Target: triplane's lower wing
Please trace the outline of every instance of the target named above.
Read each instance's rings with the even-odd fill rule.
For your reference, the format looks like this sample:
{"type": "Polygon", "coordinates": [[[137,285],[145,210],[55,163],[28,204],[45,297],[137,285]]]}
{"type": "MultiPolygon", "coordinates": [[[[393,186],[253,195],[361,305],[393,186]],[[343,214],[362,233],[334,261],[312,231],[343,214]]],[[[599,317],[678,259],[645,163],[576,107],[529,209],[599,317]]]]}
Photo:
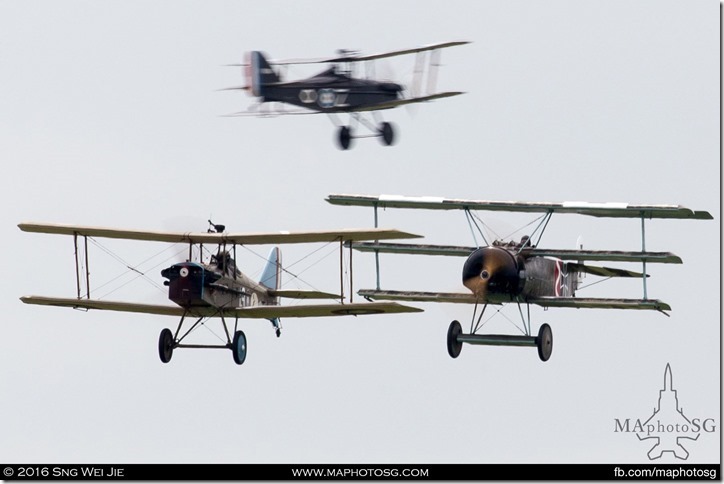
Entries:
{"type": "MultiPolygon", "coordinates": [[[[599,298],[563,297],[538,297],[517,301],[523,303],[534,304],[546,308],[551,307],[601,309],[622,309],[668,311],[672,309],[667,303],[654,299],[599,298]]],[[[471,293],[420,292],[416,291],[372,290],[360,290],[359,295],[370,299],[407,301],[414,302],[426,302],[472,304],[493,304],[497,305],[505,303],[516,302],[517,300],[509,298],[490,298],[483,300],[477,298],[471,293]]]]}

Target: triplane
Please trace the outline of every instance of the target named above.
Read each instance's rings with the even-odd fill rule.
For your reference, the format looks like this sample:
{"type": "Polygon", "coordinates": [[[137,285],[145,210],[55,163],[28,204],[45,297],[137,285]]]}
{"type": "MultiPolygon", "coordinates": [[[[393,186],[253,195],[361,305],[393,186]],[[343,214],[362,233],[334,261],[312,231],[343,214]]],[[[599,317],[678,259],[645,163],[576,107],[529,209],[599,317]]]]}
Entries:
{"type": "Polygon", "coordinates": [[[327,202],[337,205],[374,207],[375,226],[378,220],[378,209],[392,208],[442,210],[461,210],[465,213],[477,247],[472,247],[366,242],[350,243],[355,250],[375,252],[377,271],[377,289],[359,291],[360,295],[371,300],[396,300],[405,301],[474,304],[474,309],[469,332],[465,334],[458,320],[450,323],[447,335],[448,354],[454,358],[459,356],[463,344],[537,347],[539,358],[546,362],[551,356],[553,339],[550,326],[542,323],[537,334],[533,336],[530,319],[530,305],[550,307],[619,309],[669,311],[671,306],[659,300],[648,298],[646,283],[648,263],[682,263],[681,259],[672,253],[646,251],[645,220],[654,218],[707,220],[713,218],[708,212],[691,210],[677,205],[633,205],[624,203],[550,202],[522,202],[467,200],[426,197],[343,195],[328,195],[327,202]],[[538,246],[549,221],[554,213],[619,218],[636,218],[641,220],[641,251],[544,249],[538,246]],[[381,252],[466,257],[462,272],[462,282],[470,293],[423,292],[380,289],[379,256],[381,252]],[[531,234],[518,241],[487,241],[473,211],[498,211],[539,213],[538,223],[531,234]],[[583,273],[609,278],[614,277],[640,278],[643,282],[643,299],[575,297],[583,273]],[[517,304],[523,326],[522,335],[480,334],[487,305],[517,304]],[[642,264],[642,272],[637,272],[623,269],[588,265],[583,261],[638,262],[642,264]],[[476,229],[485,244],[477,244],[476,229]]]}
{"type": "Polygon", "coordinates": [[[244,90],[256,97],[260,106],[269,103],[290,104],[302,110],[264,110],[240,112],[228,116],[310,114],[326,113],[339,128],[338,137],[340,149],[350,149],[353,138],[379,137],[386,146],[392,145],[395,140],[395,132],[392,124],[382,120],[377,111],[459,95],[459,91],[436,92],[437,72],[440,62],[441,49],[470,43],[466,41],[452,41],[418,47],[365,55],[349,50],[340,50],[337,56],[321,59],[268,60],[262,52],[254,51],[247,54],[247,62],[233,65],[245,68],[246,86],[227,89],[230,90],[244,90]],[[375,78],[373,60],[411,54],[416,54],[414,79],[410,86],[404,86],[390,80],[375,78]],[[309,78],[291,81],[284,81],[279,67],[297,64],[320,64],[331,64],[327,69],[309,78]],[[356,133],[358,124],[368,128],[371,134],[361,135],[356,133]],[[337,114],[349,114],[350,120],[346,125],[338,120],[337,114]],[[357,73],[357,67],[364,62],[366,66],[366,74],[357,73]],[[365,118],[364,113],[372,113],[372,119],[365,118]],[[426,87],[423,92],[423,80],[426,76],[426,87]]]}
{"type": "MultiPolygon", "coordinates": [[[[161,362],[168,363],[176,348],[212,348],[231,349],[235,363],[241,365],[247,357],[247,341],[244,332],[238,329],[238,318],[268,319],[272,324],[278,337],[281,333],[280,318],[328,317],[337,316],[416,312],[422,310],[392,302],[370,303],[353,303],[351,294],[347,303],[344,294],[343,254],[344,244],[359,241],[415,238],[420,236],[392,229],[347,229],[324,231],[264,233],[226,233],[222,225],[213,225],[209,232],[159,232],[69,225],[22,223],[18,226],[23,231],[72,236],[74,245],[77,293],[75,298],[24,296],[22,302],[29,304],[142,313],[181,317],[176,330],[162,329],[157,346],[161,362]],[[190,253],[186,261],[174,264],[160,272],[168,289],[168,297],[176,306],[134,303],[90,298],[90,272],[88,268],[88,240],[94,238],[106,238],[188,244],[190,253]],[[320,243],[339,243],[340,255],[340,295],[314,290],[281,289],[282,274],[281,251],[275,246],[271,251],[259,281],[252,280],[236,267],[236,246],[282,244],[320,243]],[[220,318],[227,342],[223,345],[187,344],[186,340],[193,330],[211,318],[220,318]],[[340,300],[334,303],[285,306],[279,304],[279,298],[340,300]],[[216,244],[216,251],[206,262],[201,255],[198,261],[193,261],[194,245],[202,255],[203,244],[216,244]],[[184,323],[187,318],[194,318],[195,322],[184,332],[184,323]],[[233,332],[227,324],[227,318],[234,318],[233,332]],[[85,293],[81,287],[81,279],[85,279],[85,293]],[[80,269],[85,260],[85,271],[80,269]]],[[[350,250],[350,292],[352,287],[351,248],[350,250]]]]}

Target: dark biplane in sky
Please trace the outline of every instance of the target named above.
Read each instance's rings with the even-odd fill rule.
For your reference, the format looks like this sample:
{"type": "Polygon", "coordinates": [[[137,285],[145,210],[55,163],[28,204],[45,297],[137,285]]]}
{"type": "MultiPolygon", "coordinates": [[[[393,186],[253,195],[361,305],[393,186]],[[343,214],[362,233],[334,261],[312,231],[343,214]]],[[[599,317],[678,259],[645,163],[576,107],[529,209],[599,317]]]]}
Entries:
{"type": "Polygon", "coordinates": [[[473,304],[475,308],[468,333],[464,333],[459,321],[453,321],[448,328],[447,346],[450,357],[457,358],[464,344],[515,346],[536,346],[541,360],[548,361],[552,351],[552,332],[549,324],[542,324],[536,337],[531,332],[530,306],[581,308],[655,310],[664,313],[672,308],[663,301],[648,298],[646,283],[646,263],[682,263],[681,259],[672,253],[645,251],[645,219],[713,219],[709,212],[692,210],[676,205],[633,205],[624,203],[550,202],[526,202],[463,200],[432,197],[329,195],[327,202],[338,205],[374,207],[376,223],[378,208],[428,209],[435,210],[464,210],[478,247],[469,247],[384,243],[351,243],[353,248],[364,251],[405,254],[460,256],[468,258],[462,267],[462,282],[470,293],[451,293],[380,290],[378,258],[377,289],[358,291],[360,295],[371,300],[392,300],[473,304]],[[577,214],[597,217],[636,218],[641,220],[641,251],[585,250],[544,249],[538,245],[553,213],[577,214]],[[540,213],[535,230],[518,241],[487,241],[473,213],[478,210],[540,213]],[[590,274],[607,278],[617,277],[640,278],[643,282],[643,299],[576,297],[581,274],[590,274]],[[484,323],[482,319],[488,305],[517,304],[523,324],[522,335],[478,334],[484,323]],[[624,269],[588,265],[583,261],[642,262],[642,272],[636,272],[624,269]],[[486,245],[478,245],[474,225],[486,245]],[[522,306],[526,306],[527,318],[522,306]]]}
{"type": "Polygon", "coordinates": [[[262,52],[254,51],[248,54],[247,63],[232,65],[244,67],[247,85],[237,89],[245,90],[257,98],[260,104],[269,103],[289,104],[305,109],[296,111],[286,110],[263,110],[237,113],[230,116],[261,115],[309,114],[327,113],[339,128],[338,139],[340,147],[345,150],[350,148],[352,139],[364,137],[378,137],[388,146],[394,143],[395,133],[392,124],[382,120],[377,111],[463,94],[457,91],[434,92],[437,78],[437,69],[440,64],[441,49],[470,43],[466,41],[453,41],[408,49],[395,50],[376,54],[364,55],[354,51],[341,50],[337,56],[322,59],[268,60],[262,52]],[[372,62],[378,59],[417,53],[414,79],[411,86],[405,86],[389,80],[376,79],[372,72],[372,62]],[[309,78],[290,81],[283,81],[279,66],[318,63],[331,64],[325,70],[309,78]],[[372,134],[360,135],[356,133],[358,125],[366,126],[372,134]],[[348,113],[351,121],[345,125],[335,115],[348,113]],[[357,73],[357,65],[367,63],[366,75],[357,73]],[[425,93],[423,95],[422,80],[425,73],[427,77],[425,93]],[[372,112],[372,120],[363,115],[372,112]],[[425,58],[428,53],[428,64],[425,70],[425,58]]]}
{"type": "MultiPolygon", "coordinates": [[[[243,363],[247,354],[246,336],[238,327],[238,318],[265,319],[271,321],[278,337],[281,331],[280,318],[320,317],[415,312],[419,309],[394,303],[352,303],[352,294],[345,303],[342,267],[343,242],[397,238],[413,238],[419,236],[391,229],[346,229],[326,231],[261,233],[226,233],[223,226],[213,225],[209,232],[162,232],[51,224],[21,223],[18,228],[26,232],[69,235],[74,239],[77,295],[73,298],[26,296],[21,298],[22,302],[29,304],[128,312],[180,317],[176,332],[164,328],[160,334],[158,348],[160,359],[165,363],[169,362],[175,348],[214,348],[231,349],[234,361],[239,365],[243,363]],[[88,239],[105,238],[161,242],[173,244],[189,244],[189,254],[186,261],[174,264],[160,272],[168,289],[168,297],[175,305],[142,304],[91,298],[90,271],[88,267],[88,239]],[[259,282],[255,281],[238,270],[235,263],[237,246],[246,246],[258,244],[293,244],[319,242],[340,243],[340,294],[281,288],[282,269],[280,249],[272,248],[259,282]],[[186,338],[209,318],[220,318],[226,338],[225,344],[217,345],[186,344],[186,338]],[[301,304],[286,306],[279,304],[279,298],[308,299],[336,299],[340,302],[324,304],[301,304]],[[198,246],[201,255],[203,244],[217,245],[216,251],[207,261],[200,256],[198,261],[192,260],[194,246],[198,246]],[[195,322],[183,333],[185,318],[194,318],[195,322]],[[229,331],[226,318],[235,318],[233,332],[229,331]],[[84,277],[86,288],[83,293],[81,281],[84,277]],[[85,271],[80,269],[85,261],[85,271]]],[[[351,256],[350,258],[350,291],[352,286],[351,256]]],[[[138,272],[134,267],[126,267],[138,272]]]]}

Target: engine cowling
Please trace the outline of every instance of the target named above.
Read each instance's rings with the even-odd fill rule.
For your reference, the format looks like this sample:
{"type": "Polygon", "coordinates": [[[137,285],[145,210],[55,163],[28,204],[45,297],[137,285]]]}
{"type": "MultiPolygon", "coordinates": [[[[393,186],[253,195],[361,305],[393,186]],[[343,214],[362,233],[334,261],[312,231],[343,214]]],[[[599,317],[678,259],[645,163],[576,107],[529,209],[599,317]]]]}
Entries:
{"type": "Polygon", "coordinates": [[[521,272],[523,268],[523,261],[509,251],[499,247],[484,247],[476,250],[470,255],[463,266],[462,277],[462,283],[478,297],[485,300],[488,295],[494,295],[515,296],[521,292],[521,272]]]}

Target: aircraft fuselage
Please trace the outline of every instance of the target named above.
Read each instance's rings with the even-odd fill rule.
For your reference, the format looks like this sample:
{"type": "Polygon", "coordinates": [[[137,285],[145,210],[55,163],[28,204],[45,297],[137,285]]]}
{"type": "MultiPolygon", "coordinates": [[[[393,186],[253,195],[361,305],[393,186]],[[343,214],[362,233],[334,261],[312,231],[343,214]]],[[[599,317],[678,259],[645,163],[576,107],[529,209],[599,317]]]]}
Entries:
{"type": "Polygon", "coordinates": [[[403,87],[396,83],[354,78],[342,73],[337,73],[333,68],[305,80],[264,84],[262,89],[261,96],[263,102],[282,102],[321,112],[342,112],[355,111],[365,107],[377,105],[397,100],[403,87]]]}

